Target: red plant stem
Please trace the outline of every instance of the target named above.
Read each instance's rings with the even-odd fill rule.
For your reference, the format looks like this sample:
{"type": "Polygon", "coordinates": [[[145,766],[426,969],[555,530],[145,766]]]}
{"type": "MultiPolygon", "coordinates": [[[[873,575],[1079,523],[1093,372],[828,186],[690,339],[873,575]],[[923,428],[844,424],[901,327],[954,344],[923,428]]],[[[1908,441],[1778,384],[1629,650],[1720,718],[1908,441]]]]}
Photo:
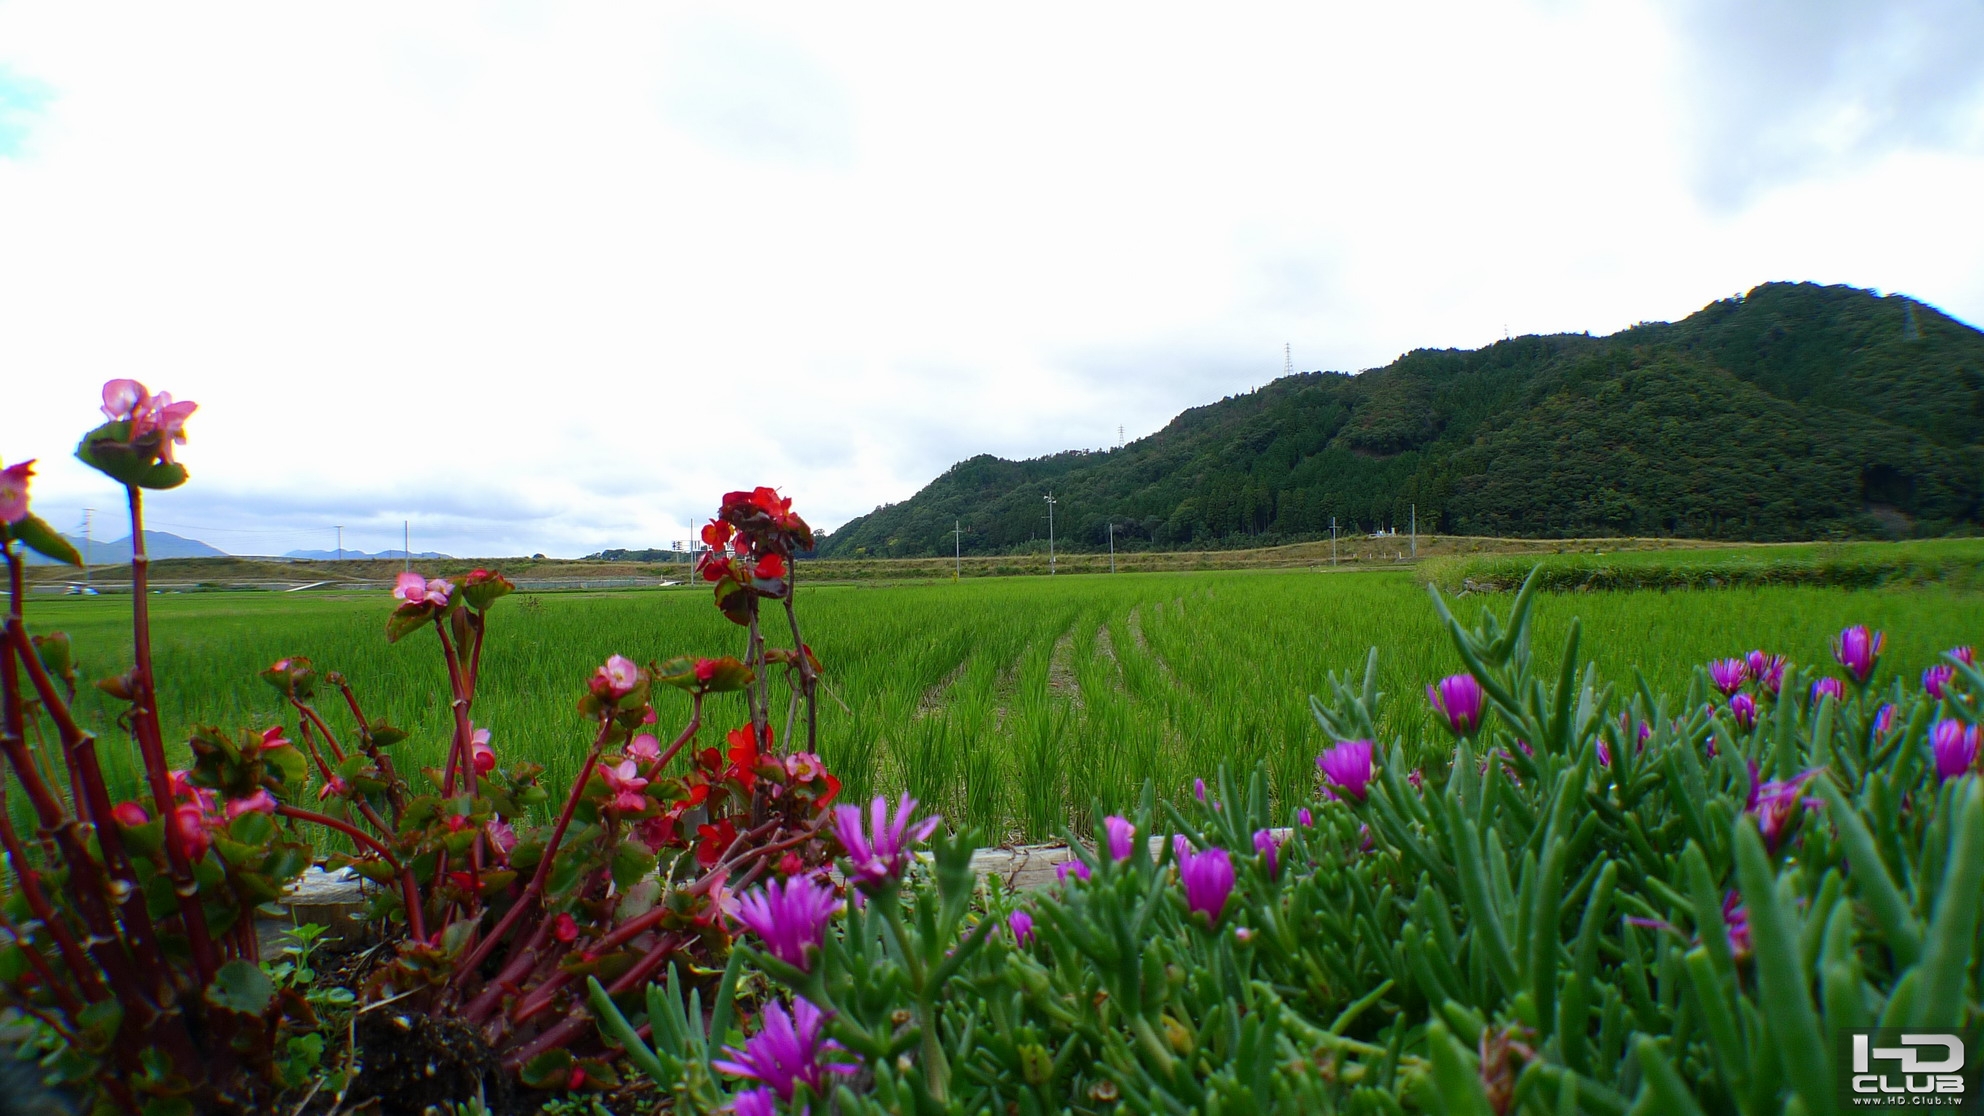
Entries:
{"type": "Polygon", "coordinates": [[[87,1000],[98,1002],[113,998],[66,922],[57,914],[40,885],[39,873],[34,870],[6,813],[0,810],[0,849],[4,849],[11,862],[23,896],[35,918],[47,929],[73,978],[87,1000]]]}
{"type": "Polygon", "coordinates": [[[652,780],[697,733],[701,725],[702,704],[704,695],[700,693],[692,693],[692,716],[683,729],[664,752],[648,765],[643,777],[652,780]]]}
{"type": "MultiPolygon", "coordinates": [[[[522,1047],[511,1051],[503,1057],[503,1064],[513,1072],[543,1052],[560,1048],[596,1025],[590,1012],[575,1012],[522,1047]]],[[[616,995],[648,980],[681,942],[678,937],[671,935],[608,987],[608,995],[616,995]]]]}
{"type": "Polygon", "coordinates": [[[306,720],[299,723],[300,735],[303,739],[309,755],[316,765],[324,781],[328,784],[332,779],[334,774],[329,765],[325,762],[317,749],[311,724],[306,720]]]}
{"type": "Polygon", "coordinates": [[[334,735],[328,726],[314,708],[296,698],[292,693],[290,697],[291,704],[304,716],[314,723],[318,732],[322,734],[327,745],[331,751],[334,760],[341,764],[347,757],[338,744],[334,735]]]}
{"type": "Polygon", "coordinates": [[[341,692],[359,728],[360,746],[378,767],[384,779],[388,801],[393,813],[394,832],[396,832],[405,811],[399,779],[390,758],[384,754],[375,742],[369,725],[349,684],[339,676],[333,676],[333,683],[341,692]]]}
{"type": "Polygon", "coordinates": [[[541,896],[552,865],[580,799],[613,726],[611,720],[602,722],[580,774],[574,783],[551,836],[527,887],[498,923],[459,967],[451,983],[456,988],[477,970],[532,904],[541,896]]]}
{"type": "Polygon", "coordinates": [[[473,621],[474,640],[471,648],[469,665],[466,678],[466,690],[469,701],[473,702],[479,680],[480,661],[486,633],[486,627],[488,614],[486,610],[479,610],[474,613],[473,621]]]}
{"type": "MultiPolygon", "coordinates": [[[[55,998],[66,1017],[73,1018],[83,1010],[84,1004],[69,983],[58,978],[43,954],[7,915],[4,910],[0,910],[0,930],[4,930],[10,941],[21,945],[21,951],[35,970],[43,984],[55,998]]],[[[12,1002],[17,1006],[24,1006],[24,1000],[17,999],[12,1002]]],[[[65,1031],[65,1037],[74,1038],[65,1031]]]]}
{"type": "MultiPolygon", "coordinates": [[[[445,625],[437,617],[435,622],[446,660],[453,699],[451,706],[455,723],[455,739],[450,751],[450,760],[446,788],[449,795],[453,794],[453,774],[458,760],[468,796],[472,799],[478,794],[478,781],[473,751],[473,726],[469,714],[472,702],[458,653],[445,625]]],[[[469,848],[470,870],[478,885],[484,868],[483,832],[478,828],[469,848]]],[[[478,886],[468,898],[467,913],[472,918],[479,913],[482,905],[478,886]]],[[[443,852],[436,875],[437,881],[445,877],[447,856],[443,852]]],[[[446,922],[445,911],[439,917],[446,922]]]]}
{"type": "Polygon", "coordinates": [[[426,936],[417,883],[410,869],[397,860],[385,845],[351,824],[330,816],[305,809],[278,804],[277,811],[279,815],[324,826],[345,834],[374,851],[401,875],[401,887],[408,914],[409,935],[424,941],[426,936]]]}
{"type": "Polygon", "coordinates": [[[817,752],[817,716],[815,698],[817,675],[802,638],[795,611],[796,582],[796,559],[788,571],[788,585],[784,605],[790,627],[799,668],[802,696],[806,705],[807,752],[817,752]]]}
{"type": "MultiPolygon", "coordinates": [[[[170,818],[173,802],[168,775],[169,769],[157,716],[148,604],[148,556],[145,548],[141,492],[136,485],[126,485],[131,525],[135,695],[132,708],[132,722],[159,817],[170,818]]],[[[164,832],[169,874],[200,987],[210,984],[219,965],[183,838],[175,825],[167,824],[164,832]]]]}

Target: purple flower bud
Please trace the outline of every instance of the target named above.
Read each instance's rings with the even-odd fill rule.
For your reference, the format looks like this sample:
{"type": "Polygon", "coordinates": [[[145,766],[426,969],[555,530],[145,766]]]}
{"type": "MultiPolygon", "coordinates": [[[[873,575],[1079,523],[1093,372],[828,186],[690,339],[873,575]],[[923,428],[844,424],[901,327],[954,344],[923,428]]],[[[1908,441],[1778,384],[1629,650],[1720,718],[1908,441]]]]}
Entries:
{"type": "Polygon", "coordinates": [[[1216,924],[1234,886],[1235,874],[1228,851],[1221,848],[1212,848],[1196,853],[1187,850],[1178,863],[1179,876],[1185,890],[1188,909],[1205,913],[1210,921],[1216,924]]]}
{"type": "Polygon", "coordinates": [[[1428,700],[1444,719],[1449,730],[1458,736],[1471,736],[1479,727],[1482,719],[1484,698],[1480,683],[1470,674],[1461,673],[1446,677],[1436,684],[1427,686],[1428,700]]]}
{"type": "Polygon", "coordinates": [[[1873,733],[1877,736],[1884,736],[1894,730],[1897,714],[1896,706],[1892,703],[1886,703],[1881,706],[1875,717],[1873,725],[1873,733]]]}
{"type": "Polygon", "coordinates": [[[1955,676],[1955,668],[1948,664],[1937,664],[1929,667],[1922,673],[1922,684],[1926,693],[1934,700],[1942,700],[1950,691],[1952,682],[1955,676]]]}
{"type": "Polygon", "coordinates": [[[777,1096],[770,1088],[760,1087],[737,1094],[725,1108],[734,1116],[777,1116],[777,1096]]]}
{"type": "Polygon", "coordinates": [[[1253,842],[1256,849],[1266,860],[1269,876],[1275,876],[1278,872],[1278,850],[1280,843],[1270,829],[1260,829],[1253,834],[1253,842]]]}
{"type": "Polygon", "coordinates": [[[748,893],[737,901],[736,918],[762,939],[766,951],[778,959],[803,970],[809,969],[808,948],[818,949],[823,941],[826,928],[839,907],[833,889],[803,876],[784,880],[773,879],[763,888],[748,893]]]}
{"type": "Polygon", "coordinates": [[[1811,689],[1811,701],[1815,704],[1819,702],[1822,697],[1829,696],[1836,702],[1844,701],[1844,686],[1838,679],[1831,677],[1822,677],[1813,682],[1811,689]]]}
{"type": "Polygon", "coordinates": [[[860,808],[849,804],[835,808],[835,831],[849,858],[848,879],[864,891],[893,886],[906,870],[911,856],[909,845],[927,840],[942,819],[933,815],[910,825],[910,818],[918,802],[905,793],[900,799],[894,819],[890,821],[886,798],[878,795],[871,801],[868,833],[864,833],[860,808]]]}
{"type": "Polygon", "coordinates": [[[1297,820],[1299,824],[1305,827],[1313,827],[1314,823],[1314,819],[1311,810],[1307,807],[1298,808],[1297,815],[1297,820]]]}
{"type": "Polygon", "coordinates": [[[1108,850],[1112,859],[1119,862],[1128,859],[1133,850],[1134,825],[1121,816],[1110,815],[1104,819],[1108,850]]]}
{"type": "Polygon", "coordinates": [[[1939,781],[1946,781],[1962,774],[1970,768],[1977,759],[1980,743],[1980,733],[1977,726],[1966,726],[1956,720],[1940,720],[1931,728],[1930,739],[1939,781]]]}
{"type": "Polygon", "coordinates": [[[1737,693],[1729,698],[1728,707],[1733,718],[1739,727],[1745,731],[1749,731],[1755,726],[1757,718],[1757,706],[1755,701],[1749,694],[1737,693]]]}
{"type": "Polygon", "coordinates": [[[1193,786],[1195,798],[1201,803],[1205,803],[1207,799],[1206,785],[1202,778],[1195,778],[1193,786]]]}
{"type": "Polygon", "coordinates": [[[1601,738],[1595,742],[1597,756],[1601,766],[1610,767],[1612,762],[1611,752],[1607,743],[1601,738]]]}
{"type": "Polygon", "coordinates": [[[1834,653],[1837,660],[1848,672],[1857,684],[1865,685],[1875,669],[1884,644],[1884,632],[1871,633],[1865,625],[1856,625],[1843,630],[1834,641],[1834,653]]]}
{"type": "Polygon", "coordinates": [[[1947,654],[1968,666],[1976,666],[1976,660],[1973,648],[1967,645],[1962,645],[1949,650],[1947,654]]]}
{"type": "Polygon", "coordinates": [[[1817,769],[1807,770],[1788,780],[1758,784],[1755,763],[1751,761],[1751,787],[1745,811],[1755,817],[1757,826],[1769,849],[1775,852],[1794,821],[1801,816],[1801,808],[1823,804],[1823,799],[1803,797],[1804,784],[1821,773],[1817,769]]]}
{"type": "Polygon", "coordinates": [[[1707,668],[1712,682],[1726,697],[1735,694],[1745,681],[1749,673],[1749,667],[1743,659],[1728,658],[1712,661],[1707,668]]]}
{"type": "Polygon", "coordinates": [[[1071,874],[1084,881],[1091,879],[1091,870],[1087,863],[1077,858],[1073,858],[1059,862],[1056,866],[1057,882],[1064,883],[1071,874]]]}
{"type": "Polygon", "coordinates": [[[1365,796],[1367,787],[1373,777],[1373,744],[1367,740],[1355,740],[1340,743],[1319,756],[1317,763],[1327,781],[1347,797],[1361,802],[1365,796]]]}
{"type": "Polygon", "coordinates": [[[1033,920],[1029,913],[1022,909],[1016,909],[1008,916],[1008,925],[1017,945],[1024,947],[1031,943],[1034,937],[1033,920]]]}

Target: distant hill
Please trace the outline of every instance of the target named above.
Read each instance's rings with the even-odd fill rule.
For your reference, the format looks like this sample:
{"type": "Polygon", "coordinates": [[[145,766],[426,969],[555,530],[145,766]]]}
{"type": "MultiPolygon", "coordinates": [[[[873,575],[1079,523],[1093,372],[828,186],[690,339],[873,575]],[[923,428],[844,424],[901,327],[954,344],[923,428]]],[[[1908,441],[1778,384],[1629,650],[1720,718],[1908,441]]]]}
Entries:
{"type": "MultiPolygon", "coordinates": [[[[165,532],[148,530],[144,532],[147,555],[153,559],[166,559],[223,556],[227,553],[202,542],[165,532]]],[[[64,536],[91,565],[118,565],[130,563],[133,551],[129,534],[115,541],[91,540],[86,544],[83,538],[64,536]]],[[[31,552],[28,560],[33,564],[55,564],[51,561],[31,552]]]]}
{"type": "Polygon", "coordinates": [[[1154,435],[1109,452],[1073,451],[1020,462],[983,455],[958,463],[910,499],[848,522],[821,542],[822,557],[949,555],[954,517],[963,521],[966,553],[994,553],[1045,541],[1044,495],[1056,495],[1056,536],[1071,549],[1101,549],[1113,520],[1118,547],[1247,546],[1327,537],[1332,516],[1343,530],[1405,529],[1415,504],[1420,531],[1526,537],[1665,536],[1758,541],[1940,534],[1978,529],[1984,460],[1984,333],[1916,300],[1841,286],[1773,282],[1672,323],[1645,323],[1606,337],[1573,334],[1519,337],[1476,350],[1416,350],[1364,374],[1305,373],[1183,413],[1154,435]]]}
{"type": "MultiPolygon", "coordinates": [[[[285,553],[282,557],[296,559],[319,560],[400,560],[407,556],[405,551],[392,550],[369,553],[353,550],[293,550],[285,553]]],[[[412,553],[411,557],[415,559],[452,559],[452,555],[429,551],[412,553]]]]}

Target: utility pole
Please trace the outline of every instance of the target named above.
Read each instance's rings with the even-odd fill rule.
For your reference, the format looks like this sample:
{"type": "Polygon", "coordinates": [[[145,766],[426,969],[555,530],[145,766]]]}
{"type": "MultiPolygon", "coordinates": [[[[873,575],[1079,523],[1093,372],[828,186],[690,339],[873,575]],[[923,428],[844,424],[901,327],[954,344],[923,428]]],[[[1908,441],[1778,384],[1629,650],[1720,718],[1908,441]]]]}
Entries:
{"type": "Polygon", "coordinates": [[[1116,573],[1116,566],[1113,548],[1113,518],[1108,522],[1109,534],[1110,569],[1112,574],[1116,573]]]}
{"type": "Polygon", "coordinates": [[[1044,498],[1047,505],[1050,533],[1050,577],[1055,573],[1053,509],[1057,501],[1050,491],[1044,498]]]}
{"type": "Polygon", "coordinates": [[[336,525],[337,537],[337,561],[342,562],[342,525],[336,525]]]}
{"type": "Polygon", "coordinates": [[[1334,568],[1338,563],[1338,556],[1337,545],[1338,529],[1336,517],[1332,516],[1330,527],[1331,531],[1332,545],[1332,564],[1334,568]]]}
{"type": "Polygon", "coordinates": [[[92,543],[92,523],[93,509],[85,507],[84,512],[83,534],[84,540],[84,564],[85,586],[90,588],[91,582],[90,570],[92,543]]]}
{"type": "Polygon", "coordinates": [[[954,582],[961,580],[961,521],[954,517],[954,582]]]}
{"type": "Polygon", "coordinates": [[[1410,505],[1411,555],[1416,560],[1416,504],[1410,505]]]}
{"type": "Polygon", "coordinates": [[[403,546],[404,570],[410,570],[410,520],[404,520],[403,525],[403,546]]]}

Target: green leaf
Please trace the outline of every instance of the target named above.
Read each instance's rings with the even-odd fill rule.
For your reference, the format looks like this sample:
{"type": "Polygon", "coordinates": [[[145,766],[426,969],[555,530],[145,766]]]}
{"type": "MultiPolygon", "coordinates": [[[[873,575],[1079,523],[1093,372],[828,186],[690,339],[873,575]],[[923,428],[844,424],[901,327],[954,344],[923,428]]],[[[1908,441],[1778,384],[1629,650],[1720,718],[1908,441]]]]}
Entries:
{"type": "Polygon", "coordinates": [[[424,604],[403,604],[391,614],[385,631],[389,642],[395,642],[420,628],[433,619],[433,606],[424,604]]]}
{"type": "Polygon", "coordinates": [[[230,822],[228,828],[229,835],[236,841],[249,845],[259,846],[268,842],[274,836],[275,826],[271,816],[252,810],[242,813],[230,822]]]}
{"type": "Polygon", "coordinates": [[[1820,776],[1809,785],[1827,802],[1827,815],[1837,829],[1850,865],[1847,880],[1867,904],[1899,966],[1912,966],[1921,954],[1921,930],[1900,889],[1891,878],[1870,831],[1853,804],[1828,777],[1820,776]]]}
{"type": "Polygon", "coordinates": [[[569,1079],[574,1060],[569,1052],[562,1050],[552,1050],[534,1057],[521,1067],[518,1075],[525,1085],[532,1088],[545,1089],[562,1087],[569,1079]]]}
{"type": "Polygon", "coordinates": [[[1966,977],[1977,936],[1981,893],[1984,888],[1984,788],[1976,777],[1964,776],[1959,793],[1947,797],[1957,816],[1956,832],[1951,836],[1952,855],[1943,877],[1919,968],[1923,980],[1909,1023],[1912,1028],[1956,1028],[1964,1024],[1966,977]]]}
{"type": "Polygon", "coordinates": [[[208,1002],[228,1010],[251,1016],[260,1016],[268,1007],[274,996],[274,986],[258,966],[243,960],[233,960],[222,965],[205,993],[208,1002]]]}
{"type": "Polygon", "coordinates": [[[1832,1113],[1836,1105],[1830,1053],[1822,1037],[1805,975],[1799,967],[1800,952],[1792,915],[1779,898],[1767,851],[1756,828],[1747,817],[1736,822],[1734,838],[1738,875],[1750,926],[1759,987],[1759,1003],[1775,1034],[1772,1044],[1790,1084],[1814,1114],[1832,1113]]]}
{"type": "Polygon", "coordinates": [[[188,476],[183,466],[158,460],[159,437],[154,431],[134,443],[130,441],[130,423],[111,421],[84,435],[77,448],[75,457],[122,484],[150,489],[169,489],[182,485],[188,476]]]}
{"type": "Polygon", "coordinates": [[[0,527],[14,538],[47,558],[80,568],[83,564],[81,556],[69,542],[36,515],[29,514],[10,527],[0,527]]]}
{"type": "Polygon", "coordinates": [[[657,861],[657,856],[637,841],[630,840],[620,844],[614,853],[611,869],[613,879],[617,887],[624,891],[653,872],[657,861]]]}

